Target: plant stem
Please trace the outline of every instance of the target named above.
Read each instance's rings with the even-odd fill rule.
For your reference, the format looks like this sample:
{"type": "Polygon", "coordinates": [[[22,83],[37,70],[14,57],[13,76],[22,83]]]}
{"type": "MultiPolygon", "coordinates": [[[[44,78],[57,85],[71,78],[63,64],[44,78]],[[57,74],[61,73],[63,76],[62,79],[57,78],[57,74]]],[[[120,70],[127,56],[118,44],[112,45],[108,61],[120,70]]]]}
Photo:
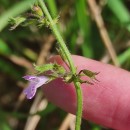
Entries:
{"type": "MultiPolygon", "coordinates": [[[[57,27],[56,24],[54,24],[53,20],[44,2],[42,1],[44,0],[38,0],[39,4],[41,7],[43,11],[46,16],[46,17],[50,23],[50,27],[54,34],[63,52],[64,53],[67,60],[69,64],[71,72],[73,73],[71,74],[76,74],[76,67],[74,65],[73,61],[71,57],[71,55],[61,35],[59,32],[57,27]]],[[[78,83],[76,79],[73,81],[76,89],[77,99],[77,104],[76,119],[76,123],[75,130],[80,130],[81,121],[82,115],[82,92],[81,87],[79,81],[78,83]]]]}

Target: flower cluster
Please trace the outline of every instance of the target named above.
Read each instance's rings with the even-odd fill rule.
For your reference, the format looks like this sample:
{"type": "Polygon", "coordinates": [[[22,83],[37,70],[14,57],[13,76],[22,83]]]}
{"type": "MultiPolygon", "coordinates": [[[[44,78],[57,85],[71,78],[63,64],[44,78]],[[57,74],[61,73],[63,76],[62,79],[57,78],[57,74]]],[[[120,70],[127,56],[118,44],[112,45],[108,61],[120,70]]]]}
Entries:
{"type": "Polygon", "coordinates": [[[98,81],[95,76],[99,73],[95,72],[93,72],[89,70],[86,69],[82,70],[77,74],[72,74],[71,72],[67,72],[63,67],[55,63],[49,63],[51,64],[47,64],[40,66],[36,66],[35,64],[35,70],[39,73],[37,74],[41,74],[44,76],[36,76],[28,75],[23,77],[24,79],[29,81],[30,82],[28,87],[23,91],[27,98],[28,99],[32,99],[34,96],[37,90],[37,88],[41,87],[42,85],[46,84],[55,79],[60,77],[61,78],[62,78],[64,82],[69,83],[73,82],[75,79],[78,83],[79,81],[82,85],[82,83],[86,83],[92,85],[93,85],[93,82],[92,81],[94,80],[98,81]],[[82,76],[86,76],[90,78],[91,80],[91,81],[87,80],[82,80],[81,78],[82,76]],[[50,71],[49,73],[47,72],[50,71]]]}

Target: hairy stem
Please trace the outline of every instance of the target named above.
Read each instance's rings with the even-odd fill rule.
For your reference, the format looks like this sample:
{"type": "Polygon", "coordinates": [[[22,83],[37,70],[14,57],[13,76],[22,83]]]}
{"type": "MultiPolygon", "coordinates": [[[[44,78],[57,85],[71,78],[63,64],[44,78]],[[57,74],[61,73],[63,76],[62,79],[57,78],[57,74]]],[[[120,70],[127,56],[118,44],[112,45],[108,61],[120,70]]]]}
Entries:
{"type": "MultiPolygon", "coordinates": [[[[54,23],[52,18],[44,2],[42,1],[44,0],[38,0],[39,4],[41,7],[43,11],[46,16],[46,17],[50,23],[50,27],[54,34],[64,54],[69,64],[71,72],[74,74],[76,74],[76,67],[74,65],[73,61],[71,57],[71,55],[60,33],[59,32],[57,27],[55,23],[54,23]]],[[[74,83],[76,89],[77,99],[77,104],[76,119],[76,123],[75,130],[80,130],[81,121],[82,115],[82,93],[80,83],[76,81],[76,80],[75,78],[74,83]]]]}

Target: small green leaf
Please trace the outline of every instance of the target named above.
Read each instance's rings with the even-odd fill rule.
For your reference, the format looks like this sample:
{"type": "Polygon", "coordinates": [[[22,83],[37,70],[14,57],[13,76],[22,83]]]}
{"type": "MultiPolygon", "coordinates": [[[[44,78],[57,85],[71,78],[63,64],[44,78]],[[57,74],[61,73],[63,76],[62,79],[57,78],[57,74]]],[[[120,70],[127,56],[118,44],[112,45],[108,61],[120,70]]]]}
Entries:
{"type": "Polygon", "coordinates": [[[50,70],[53,70],[54,66],[53,68],[54,64],[50,64],[52,63],[43,65],[40,66],[34,65],[36,71],[40,72],[38,73],[43,73],[50,70]]]}
{"type": "Polygon", "coordinates": [[[50,70],[51,71],[55,73],[56,74],[64,74],[66,72],[64,68],[61,66],[55,63],[54,64],[50,63],[51,64],[47,64],[39,66],[33,65],[35,66],[35,70],[39,72],[39,73],[43,73],[50,70]]]}
{"type": "Polygon", "coordinates": [[[100,73],[98,72],[93,72],[89,70],[85,69],[83,71],[82,69],[79,73],[79,75],[83,72],[85,75],[92,79],[94,79],[98,81],[96,78],[96,74],[97,75],[100,73]]]}
{"type": "Polygon", "coordinates": [[[12,30],[13,30],[26,20],[26,18],[21,16],[14,18],[10,18],[9,22],[10,22],[11,25],[14,25],[9,29],[12,30]]]}

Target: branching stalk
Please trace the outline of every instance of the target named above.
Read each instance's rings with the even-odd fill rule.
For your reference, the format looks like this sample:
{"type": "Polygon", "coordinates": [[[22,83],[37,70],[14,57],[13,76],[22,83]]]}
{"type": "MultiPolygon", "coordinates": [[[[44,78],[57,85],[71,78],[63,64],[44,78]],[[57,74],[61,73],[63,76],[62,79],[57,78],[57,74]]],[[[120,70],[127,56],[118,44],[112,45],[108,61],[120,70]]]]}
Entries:
{"type": "MultiPolygon", "coordinates": [[[[61,48],[61,49],[63,52],[68,62],[70,67],[70,70],[75,76],[76,72],[76,67],[74,65],[73,61],[71,57],[71,55],[61,35],[58,30],[57,25],[54,23],[52,18],[44,2],[42,1],[44,0],[38,0],[39,4],[41,7],[46,17],[50,23],[50,27],[54,34],[61,48]]],[[[82,92],[80,84],[75,78],[74,81],[73,80],[76,89],[77,99],[77,104],[76,119],[76,123],[75,130],[80,130],[81,121],[82,115],[82,92]]]]}

